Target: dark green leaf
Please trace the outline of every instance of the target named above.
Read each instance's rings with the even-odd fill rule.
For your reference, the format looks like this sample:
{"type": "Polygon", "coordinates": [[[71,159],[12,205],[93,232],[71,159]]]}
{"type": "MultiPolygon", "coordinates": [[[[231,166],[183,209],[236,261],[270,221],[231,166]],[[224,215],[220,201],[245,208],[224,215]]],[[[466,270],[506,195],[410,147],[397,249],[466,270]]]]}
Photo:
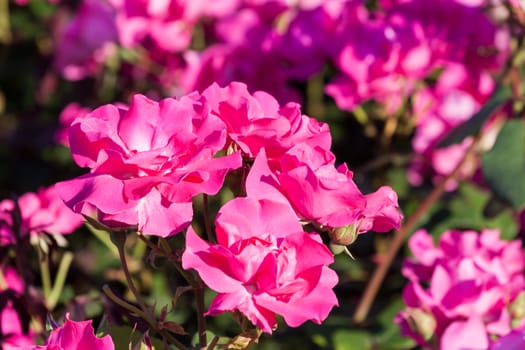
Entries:
{"type": "Polygon", "coordinates": [[[459,195],[450,201],[448,206],[450,213],[446,219],[440,221],[431,231],[435,237],[439,237],[445,230],[452,229],[465,229],[480,230],[484,228],[496,228],[500,230],[502,239],[513,239],[517,233],[517,227],[512,212],[509,207],[505,208],[494,215],[489,216],[485,213],[491,197],[490,193],[479,188],[471,184],[465,183],[459,187],[459,195]]]}
{"type": "Polygon", "coordinates": [[[506,122],[499,134],[493,149],[482,156],[482,169],[484,176],[491,188],[499,197],[512,205],[514,209],[519,210],[525,206],[525,121],[518,119],[506,122]]]}

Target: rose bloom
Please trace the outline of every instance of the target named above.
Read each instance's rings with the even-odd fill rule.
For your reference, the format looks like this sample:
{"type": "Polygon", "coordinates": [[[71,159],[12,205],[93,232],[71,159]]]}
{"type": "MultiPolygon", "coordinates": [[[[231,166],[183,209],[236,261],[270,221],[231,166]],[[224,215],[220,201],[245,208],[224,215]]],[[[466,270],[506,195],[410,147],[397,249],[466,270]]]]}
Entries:
{"type": "MultiPolygon", "coordinates": [[[[307,144],[298,144],[278,159],[271,161],[267,158],[265,152],[261,151],[255,160],[247,178],[246,187],[248,195],[260,199],[265,198],[288,204],[300,219],[314,224],[323,229],[336,229],[352,225],[352,230],[348,231],[347,241],[355,239],[355,234],[361,233],[372,230],[379,232],[385,232],[399,227],[402,217],[398,206],[396,193],[389,187],[385,186],[370,194],[364,196],[353,180],[353,173],[343,164],[338,167],[334,165],[335,157],[332,153],[320,147],[312,147],[307,144]]],[[[344,245],[352,243],[340,241],[344,245]]]]}
{"type": "Polygon", "coordinates": [[[192,218],[192,197],[201,193],[216,194],[221,187],[227,171],[241,166],[241,159],[238,153],[222,157],[215,157],[216,153],[224,148],[226,140],[226,128],[221,120],[209,113],[209,106],[195,95],[191,97],[183,97],[179,100],[168,98],[158,102],[141,95],[135,95],[129,108],[107,105],[97,108],[86,116],[75,120],[70,128],[69,137],[73,159],[79,166],[90,168],[90,173],[56,185],[60,195],[69,207],[76,212],[96,217],[102,223],[114,228],[137,228],[144,233],[166,237],[178,233],[188,225],[192,218]]]}
{"type": "Polygon", "coordinates": [[[403,297],[407,307],[396,318],[402,329],[402,333],[414,338],[420,345],[439,344],[441,350],[478,349],[489,349],[492,340],[510,333],[513,327],[524,325],[522,299],[524,298],[525,278],[522,271],[525,267],[525,256],[522,250],[520,241],[504,241],[499,238],[499,231],[485,229],[479,234],[473,231],[447,231],[441,237],[436,247],[431,236],[424,230],[416,231],[409,241],[409,246],[415,258],[405,260],[402,272],[410,280],[403,292],[403,297]]]}
{"type": "Polygon", "coordinates": [[[24,350],[86,350],[90,349],[97,350],[114,350],[114,345],[111,336],[107,335],[101,338],[95,336],[91,320],[83,321],[73,321],[69,319],[69,315],[66,316],[65,324],[53,330],[49,336],[44,346],[23,346],[15,349],[24,350]]]}
{"type": "Polygon", "coordinates": [[[218,214],[216,221],[217,244],[211,244],[199,238],[193,229],[189,228],[186,239],[186,248],[182,258],[183,268],[188,269],[193,268],[197,271],[206,285],[218,293],[209,307],[208,316],[236,310],[242,313],[254,324],[265,332],[270,334],[277,324],[276,314],[282,315],[286,323],[292,327],[297,327],[309,319],[319,324],[327,317],[330,311],[337,303],[336,296],[332,289],[338,281],[336,273],[327,266],[333,262],[333,256],[321,240],[320,235],[305,233],[295,216],[286,205],[266,200],[258,200],[249,198],[235,198],[222,207],[218,214]]]}
{"type": "Polygon", "coordinates": [[[210,104],[213,113],[226,123],[228,136],[235,148],[240,149],[246,157],[253,159],[263,147],[269,157],[278,157],[297,143],[315,144],[326,149],[330,149],[331,137],[328,125],[302,114],[299,104],[291,102],[282,107],[272,95],[262,91],[258,91],[251,94],[244,83],[233,82],[223,88],[214,83],[205,90],[202,94],[210,104]]]}
{"type": "Polygon", "coordinates": [[[81,215],[76,214],[67,207],[60,198],[54,186],[47,188],[40,188],[37,193],[29,192],[24,194],[17,199],[17,204],[19,208],[21,216],[21,222],[20,227],[14,229],[13,224],[12,215],[15,208],[15,200],[7,199],[0,202],[0,236],[0,245],[14,243],[14,230],[17,230],[21,239],[33,235],[37,235],[44,232],[51,234],[69,234],[81,226],[84,220],[81,215]]]}

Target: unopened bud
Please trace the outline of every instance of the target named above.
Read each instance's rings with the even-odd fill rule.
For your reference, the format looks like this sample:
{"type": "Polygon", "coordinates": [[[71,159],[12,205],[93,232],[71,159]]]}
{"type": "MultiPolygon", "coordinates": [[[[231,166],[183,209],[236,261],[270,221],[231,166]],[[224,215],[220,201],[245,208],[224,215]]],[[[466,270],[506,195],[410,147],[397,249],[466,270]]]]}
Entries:
{"type": "Polygon", "coordinates": [[[436,327],[436,321],[434,317],[430,314],[420,309],[412,308],[408,308],[406,315],[406,320],[412,330],[418,334],[426,341],[427,341],[433,337],[436,327]]]}
{"type": "Polygon", "coordinates": [[[329,245],[330,250],[331,250],[334,255],[338,255],[344,252],[345,248],[345,246],[344,246],[330,242],[329,245]]]}
{"type": "Polygon", "coordinates": [[[352,244],[357,238],[358,232],[357,226],[353,223],[346,226],[341,227],[333,229],[328,233],[331,239],[331,243],[338,245],[345,246],[352,244]]]}

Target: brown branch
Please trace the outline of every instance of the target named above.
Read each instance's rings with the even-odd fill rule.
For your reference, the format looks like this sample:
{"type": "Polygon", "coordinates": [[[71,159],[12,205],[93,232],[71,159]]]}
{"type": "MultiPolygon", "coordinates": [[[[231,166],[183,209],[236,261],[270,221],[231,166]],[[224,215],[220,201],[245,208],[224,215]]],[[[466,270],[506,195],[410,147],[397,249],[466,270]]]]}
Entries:
{"type": "Polygon", "coordinates": [[[479,137],[476,137],[471,144],[460,162],[452,172],[445,178],[441,182],[421,204],[402,226],[398,231],[396,231],[390,245],[389,249],[375,270],[354,313],[353,320],[356,323],[362,323],[366,318],[382,283],[398,251],[402,245],[406,237],[415,227],[423,216],[439,199],[444,192],[449,181],[455,179],[466,162],[475,151],[479,141],[479,137]]]}

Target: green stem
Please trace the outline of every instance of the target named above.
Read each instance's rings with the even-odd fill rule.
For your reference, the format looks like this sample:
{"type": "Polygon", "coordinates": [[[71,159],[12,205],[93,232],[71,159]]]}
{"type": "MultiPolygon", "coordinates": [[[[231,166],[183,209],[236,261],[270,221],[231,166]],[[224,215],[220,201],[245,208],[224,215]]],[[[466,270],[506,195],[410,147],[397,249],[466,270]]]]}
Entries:
{"type": "Polygon", "coordinates": [[[65,283],[66,278],[74,256],[72,252],[66,252],[62,258],[60,262],[56,277],[55,278],[55,282],[51,291],[49,295],[46,300],[48,309],[53,310],[56,305],[61,294],[65,283]]]}
{"type": "Polygon", "coordinates": [[[144,312],[138,308],[122,299],[115,295],[111,289],[108,285],[104,285],[102,288],[104,292],[108,297],[108,298],[116,304],[129,311],[133,314],[145,320],[151,328],[155,328],[155,324],[150,324],[148,319],[144,312]]]}
{"type": "MultiPolygon", "coordinates": [[[[144,256],[147,247],[143,240],[140,240],[136,242],[136,243],[133,250],[132,255],[135,259],[139,260],[144,256]]],[[[140,236],[139,232],[136,236],[140,236]]]]}
{"type": "Polygon", "coordinates": [[[402,226],[399,230],[395,232],[394,237],[390,243],[389,249],[375,270],[366,288],[353,316],[354,323],[362,323],[366,318],[381,285],[398,251],[404,242],[405,238],[419,222],[420,220],[439,199],[444,192],[449,181],[454,180],[466,162],[474,152],[479,142],[479,137],[475,137],[459,164],[456,167],[430,194],[421,204],[402,226]]]}
{"type": "Polygon", "coordinates": [[[86,223],[86,225],[93,235],[103,244],[108,248],[115,257],[119,257],[119,254],[118,249],[112,242],[110,237],[110,233],[106,231],[97,229],[88,223],[86,223]]]}
{"type": "Polygon", "coordinates": [[[116,234],[113,238],[118,250],[119,256],[124,274],[129,288],[136,300],[140,307],[144,312],[148,314],[148,318],[151,320],[150,314],[150,310],[146,305],[142,297],[138,291],[134,283],[130,272],[128,267],[125,250],[126,234],[116,234]]]}
{"type": "Polygon", "coordinates": [[[49,255],[42,252],[38,248],[39,254],[39,264],[42,284],[43,292],[46,301],[47,301],[50,295],[51,291],[51,280],[49,266],[49,255]]]}

